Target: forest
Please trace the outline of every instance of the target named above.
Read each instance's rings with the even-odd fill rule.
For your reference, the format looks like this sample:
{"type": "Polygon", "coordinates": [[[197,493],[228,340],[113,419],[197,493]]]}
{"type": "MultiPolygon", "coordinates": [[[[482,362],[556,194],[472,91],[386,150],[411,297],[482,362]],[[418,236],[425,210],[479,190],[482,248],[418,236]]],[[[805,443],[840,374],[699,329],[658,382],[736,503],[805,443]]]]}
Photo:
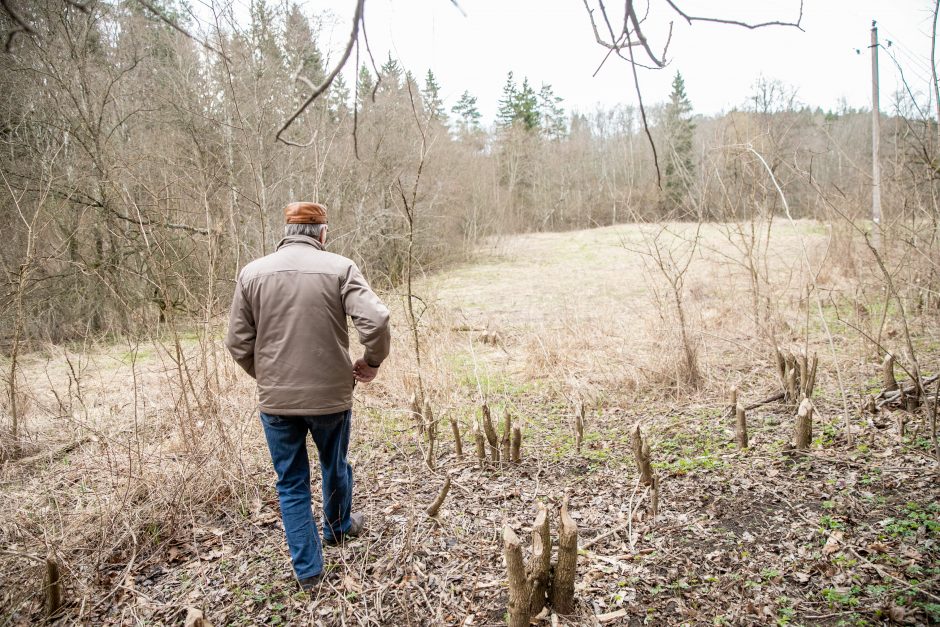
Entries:
{"type": "MultiPolygon", "coordinates": [[[[760,76],[737,108],[704,115],[675,67],[669,99],[576,110],[551,86],[510,71],[491,121],[475,94],[422,68],[358,49],[346,60],[322,45],[323,16],[306,4],[253,0],[244,14],[217,0],[201,3],[199,21],[185,2],[39,0],[2,3],[0,70],[0,608],[2,623],[428,625],[555,624],[935,624],[940,622],[940,455],[936,423],[940,377],[940,121],[936,65],[928,49],[933,85],[883,94],[874,137],[872,109],[823,109],[777,78],[760,76]],[[367,537],[325,554],[333,578],[315,595],[304,595],[291,579],[270,458],[259,426],[254,382],[232,363],[223,345],[236,278],[246,263],[273,252],[283,235],[283,207],[297,200],[314,200],[329,208],[329,250],[352,259],[393,313],[392,352],[375,383],[355,387],[352,457],[360,503],[372,522],[367,537]],[[872,220],[873,160],[880,171],[880,218],[872,220]],[[355,67],[355,84],[333,69],[355,67]]],[[[624,38],[643,34],[625,0],[624,38]]],[[[624,64],[626,45],[611,29],[609,46],[624,64]]],[[[581,37],[593,39],[588,9],[581,37]]]]}

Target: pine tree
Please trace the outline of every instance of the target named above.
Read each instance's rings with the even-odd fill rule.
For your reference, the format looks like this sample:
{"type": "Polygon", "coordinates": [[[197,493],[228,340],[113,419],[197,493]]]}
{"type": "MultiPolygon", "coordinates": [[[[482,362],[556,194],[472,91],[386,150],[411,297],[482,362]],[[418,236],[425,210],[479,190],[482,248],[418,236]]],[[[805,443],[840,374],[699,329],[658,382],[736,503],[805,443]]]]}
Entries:
{"type": "Polygon", "coordinates": [[[389,52],[388,60],[379,68],[379,74],[381,78],[379,85],[379,93],[384,93],[401,90],[402,86],[402,68],[398,61],[392,58],[389,52]]]}
{"type": "Polygon", "coordinates": [[[529,131],[540,128],[539,104],[537,96],[529,84],[528,79],[525,77],[521,89],[516,92],[514,105],[515,111],[515,121],[521,122],[526,130],[529,131]]]}
{"type": "Polygon", "coordinates": [[[338,74],[333,81],[330,86],[327,97],[328,103],[328,109],[334,121],[336,121],[345,115],[348,111],[350,92],[345,80],[342,74],[338,74]]]}
{"type": "Polygon", "coordinates": [[[457,122],[459,130],[463,133],[467,133],[479,130],[480,126],[479,122],[482,116],[477,108],[477,98],[469,93],[469,91],[465,91],[461,96],[456,105],[452,108],[452,112],[458,116],[457,122]]]}
{"type": "Polygon", "coordinates": [[[540,120],[540,127],[544,135],[550,139],[560,139],[564,137],[566,132],[566,117],[565,112],[561,104],[563,100],[561,97],[555,95],[550,85],[544,82],[538,95],[538,104],[540,120]]]}
{"type": "Polygon", "coordinates": [[[502,128],[506,128],[511,127],[516,118],[516,111],[515,107],[516,99],[516,87],[512,71],[510,71],[507,76],[506,82],[503,88],[503,93],[498,103],[497,118],[497,125],[502,128]]]}
{"type": "Polygon", "coordinates": [[[667,145],[666,152],[664,178],[666,197],[671,209],[680,208],[688,204],[687,195],[694,175],[693,148],[692,144],[694,128],[692,120],[692,105],[686,93],[684,81],[678,70],[672,84],[672,91],[664,112],[664,122],[667,145]]]}
{"type": "Polygon", "coordinates": [[[425,86],[422,92],[422,96],[425,108],[429,116],[434,119],[443,122],[447,119],[447,115],[440,96],[440,87],[433,72],[429,69],[425,78],[425,86]]]}
{"type": "Polygon", "coordinates": [[[371,74],[364,63],[360,68],[357,80],[357,105],[361,110],[367,104],[372,102],[373,91],[375,87],[375,82],[371,74]]]}
{"type": "Polygon", "coordinates": [[[315,84],[319,84],[324,78],[322,55],[316,46],[314,33],[306,16],[297,4],[292,4],[285,21],[284,32],[284,45],[287,67],[290,72],[299,74],[315,84]]]}

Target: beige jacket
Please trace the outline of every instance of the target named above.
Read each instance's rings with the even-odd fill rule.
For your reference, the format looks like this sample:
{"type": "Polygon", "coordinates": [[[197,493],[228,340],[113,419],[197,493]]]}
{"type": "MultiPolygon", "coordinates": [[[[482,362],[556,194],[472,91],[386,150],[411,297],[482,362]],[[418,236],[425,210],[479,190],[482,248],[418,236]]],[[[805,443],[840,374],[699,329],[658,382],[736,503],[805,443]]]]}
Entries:
{"type": "Polygon", "coordinates": [[[304,236],[288,236],[279,243],[276,251],[245,266],[238,277],[225,344],[236,362],[257,381],[261,412],[275,415],[323,415],[351,409],[354,382],[348,342],[347,315],[352,319],[365,350],[364,358],[371,366],[378,366],[388,355],[390,346],[389,311],[370,288],[357,266],[347,258],[324,251],[317,240],[304,236]]]}

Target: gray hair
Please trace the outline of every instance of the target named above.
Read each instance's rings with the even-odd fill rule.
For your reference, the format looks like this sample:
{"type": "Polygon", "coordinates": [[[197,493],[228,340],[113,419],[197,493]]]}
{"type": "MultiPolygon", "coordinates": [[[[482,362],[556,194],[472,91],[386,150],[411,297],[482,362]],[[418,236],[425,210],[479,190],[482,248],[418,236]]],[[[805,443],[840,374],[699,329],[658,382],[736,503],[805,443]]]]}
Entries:
{"type": "Polygon", "coordinates": [[[321,224],[285,224],[285,236],[298,235],[307,236],[319,240],[323,229],[327,225],[321,224]]]}

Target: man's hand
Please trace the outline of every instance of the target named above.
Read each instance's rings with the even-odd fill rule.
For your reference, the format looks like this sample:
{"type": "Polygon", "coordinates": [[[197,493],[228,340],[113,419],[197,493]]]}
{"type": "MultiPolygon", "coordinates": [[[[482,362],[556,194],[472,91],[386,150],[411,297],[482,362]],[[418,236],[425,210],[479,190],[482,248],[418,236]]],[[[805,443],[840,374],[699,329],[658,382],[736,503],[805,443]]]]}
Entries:
{"type": "Polygon", "coordinates": [[[371,366],[362,358],[356,360],[355,364],[353,366],[353,374],[355,381],[363,383],[369,383],[377,376],[379,368],[371,366]]]}

